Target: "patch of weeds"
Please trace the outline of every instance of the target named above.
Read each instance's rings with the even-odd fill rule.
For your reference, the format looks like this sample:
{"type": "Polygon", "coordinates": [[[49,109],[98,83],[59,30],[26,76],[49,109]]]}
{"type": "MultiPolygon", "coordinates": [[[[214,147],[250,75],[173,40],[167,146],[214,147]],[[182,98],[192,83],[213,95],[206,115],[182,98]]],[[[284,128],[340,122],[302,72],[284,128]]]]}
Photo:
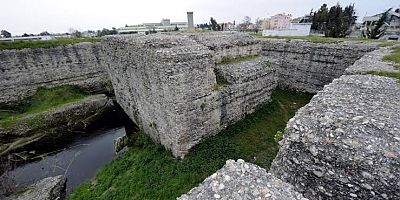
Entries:
{"type": "Polygon", "coordinates": [[[231,64],[239,63],[245,61],[252,60],[259,57],[259,55],[243,55],[245,56],[234,57],[236,58],[228,57],[223,57],[221,61],[218,63],[216,64],[220,65],[231,64]]]}
{"type": "Polygon", "coordinates": [[[283,136],[283,132],[281,131],[277,131],[275,135],[274,136],[274,141],[278,143],[281,139],[282,141],[283,136]]]}
{"type": "Polygon", "coordinates": [[[392,47],[393,51],[391,54],[384,56],[383,61],[393,62],[395,63],[395,67],[399,69],[400,69],[400,47],[394,47],[393,49],[392,47]]]}
{"type": "Polygon", "coordinates": [[[396,42],[384,41],[386,42],[382,42],[377,46],[380,47],[389,47],[394,45],[398,43],[396,42]]]}
{"type": "Polygon", "coordinates": [[[217,83],[213,85],[212,90],[213,91],[220,91],[222,86],[223,85],[221,85],[217,83]]]}
{"type": "Polygon", "coordinates": [[[160,145],[153,143],[149,136],[141,132],[134,143],[125,154],[100,169],[96,176],[96,184],[90,182],[84,183],[67,198],[71,200],[80,199],[174,199],[187,192],[223,166],[228,159],[243,159],[247,162],[254,163],[267,169],[275,157],[279,149],[279,145],[274,138],[277,131],[284,130],[287,122],[299,108],[309,102],[311,96],[287,91],[278,90],[273,92],[271,103],[262,105],[257,111],[234,124],[215,136],[211,137],[194,147],[184,159],[176,159],[160,145]]]}
{"type": "Polygon", "coordinates": [[[263,64],[264,67],[269,68],[272,66],[272,62],[268,60],[269,61],[265,61],[263,64]]]}
{"type": "Polygon", "coordinates": [[[0,41],[0,50],[11,49],[15,49],[34,48],[50,48],[60,46],[65,46],[70,44],[74,44],[84,42],[100,42],[100,38],[62,38],[64,39],[46,40],[25,41],[0,41]]]}
{"type": "Polygon", "coordinates": [[[398,79],[400,82],[400,72],[396,72],[380,71],[369,71],[368,74],[383,76],[387,77],[394,78],[398,79]]]}

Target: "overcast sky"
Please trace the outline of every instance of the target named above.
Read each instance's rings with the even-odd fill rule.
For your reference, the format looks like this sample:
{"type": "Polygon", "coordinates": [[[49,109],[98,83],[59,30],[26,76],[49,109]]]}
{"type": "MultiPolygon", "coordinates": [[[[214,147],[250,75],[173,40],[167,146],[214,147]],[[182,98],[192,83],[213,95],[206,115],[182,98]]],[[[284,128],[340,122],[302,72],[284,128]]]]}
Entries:
{"type": "MultiPolygon", "coordinates": [[[[310,12],[311,8],[318,9],[322,3],[326,3],[330,6],[336,4],[338,0],[330,0],[323,1],[317,0],[0,0],[0,29],[4,29],[9,31],[14,35],[20,35],[24,33],[31,33],[35,34],[46,30],[53,33],[60,32],[67,32],[71,28],[82,31],[90,29],[95,30],[103,28],[120,27],[126,24],[131,25],[146,22],[159,22],[163,18],[169,18],[173,21],[186,21],[186,11],[193,11],[195,24],[208,22],[210,17],[214,17],[219,22],[233,21],[240,22],[245,15],[250,16],[254,21],[257,17],[264,18],[281,12],[290,13],[295,17],[301,16],[310,12]]],[[[354,2],[357,10],[357,14],[362,18],[366,15],[376,14],[394,6],[399,6],[400,0],[339,0],[342,7],[354,2]]]]}

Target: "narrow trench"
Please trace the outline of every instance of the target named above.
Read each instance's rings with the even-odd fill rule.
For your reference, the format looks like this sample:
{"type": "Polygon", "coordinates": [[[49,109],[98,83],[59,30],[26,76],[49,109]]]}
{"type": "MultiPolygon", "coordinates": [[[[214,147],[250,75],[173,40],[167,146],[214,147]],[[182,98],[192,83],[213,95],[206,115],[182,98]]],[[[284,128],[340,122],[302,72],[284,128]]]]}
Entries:
{"type": "Polygon", "coordinates": [[[1,163],[0,168],[1,173],[0,177],[1,185],[0,196],[7,195],[17,192],[38,181],[48,177],[63,175],[67,178],[66,189],[67,194],[71,193],[77,187],[84,182],[92,179],[100,168],[121,155],[126,151],[126,148],[118,152],[115,152],[114,140],[127,134],[135,133],[138,129],[136,125],[131,122],[121,108],[117,107],[113,113],[110,113],[98,122],[89,131],[85,132],[66,133],[65,137],[60,138],[55,141],[45,141],[45,143],[32,145],[7,155],[0,158],[1,163]]]}

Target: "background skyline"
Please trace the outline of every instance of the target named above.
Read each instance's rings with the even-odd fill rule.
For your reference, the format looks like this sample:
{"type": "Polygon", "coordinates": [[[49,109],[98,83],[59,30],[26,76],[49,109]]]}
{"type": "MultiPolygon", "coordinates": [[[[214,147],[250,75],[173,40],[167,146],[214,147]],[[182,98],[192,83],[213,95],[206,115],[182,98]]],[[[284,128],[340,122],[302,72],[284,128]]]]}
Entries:
{"type": "Polygon", "coordinates": [[[297,17],[310,13],[311,9],[318,10],[323,3],[327,3],[329,7],[335,5],[338,1],[343,7],[351,3],[355,3],[355,7],[360,21],[364,16],[373,15],[382,12],[390,7],[399,6],[398,0],[376,0],[370,1],[352,0],[329,0],[325,1],[311,0],[296,1],[294,0],[253,0],[249,1],[243,0],[222,0],[218,1],[206,0],[184,1],[186,0],[172,0],[168,1],[154,0],[139,1],[119,0],[110,1],[102,0],[33,0],[29,1],[23,0],[0,0],[0,4],[2,8],[2,17],[0,20],[0,29],[9,31],[14,35],[22,35],[23,33],[36,34],[45,31],[52,33],[60,33],[67,32],[71,28],[81,31],[115,27],[116,28],[122,27],[126,24],[131,25],[147,22],[160,22],[162,18],[169,18],[173,22],[187,21],[186,16],[186,11],[194,11],[194,24],[209,23],[210,17],[214,17],[219,23],[229,21],[239,23],[243,20],[244,16],[250,16],[253,22],[257,17],[266,18],[276,14],[284,12],[297,17]]]}

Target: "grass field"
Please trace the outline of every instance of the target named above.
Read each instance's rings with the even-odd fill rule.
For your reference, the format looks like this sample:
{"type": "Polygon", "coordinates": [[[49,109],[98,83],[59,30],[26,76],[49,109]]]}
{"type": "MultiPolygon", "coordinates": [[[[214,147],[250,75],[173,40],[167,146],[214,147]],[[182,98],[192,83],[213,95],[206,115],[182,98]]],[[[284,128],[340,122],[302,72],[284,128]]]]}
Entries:
{"type": "Polygon", "coordinates": [[[57,106],[76,101],[82,99],[88,95],[80,90],[74,86],[58,86],[51,88],[39,88],[34,95],[23,104],[16,107],[10,108],[8,107],[0,108],[0,126],[6,127],[12,125],[16,119],[20,118],[29,114],[41,112],[51,108],[57,107],[57,106]]]}
{"type": "Polygon", "coordinates": [[[67,198],[69,199],[173,199],[187,192],[224,165],[226,160],[243,158],[246,162],[251,162],[267,169],[276,155],[279,147],[273,136],[279,131],[283,131],[287,122],[295,113],[301,107],[308,103],[311,95],[300,94],[293,92],[278,90],[273,93],[272,102],[264,105],[251,115],[229,127],[216,136],[210,138],[198,145],[182,160],[177,160],[161,146],[152,142],[149,137],[142,133],[138,135],[134,145],[122,156],[102,168],[97,174],[95,181],[85,183],[67,198]]]}
{"type": "Polygon", "coordinates": [[[82,42],[99,42],[101,38],[64,38],[62,39],[48,40],[44,40],[24,41],[0,41],[0,50],[11,49],[15,49],[34,48],[49,48],[53,47],[69,45],[70,44],[74,44],[82,42]]]}
{"type": "Polygon", "coordinates": [[[383,76],[387,77],[394,78],[398,79],[400,82],[400,72],[396,72],[380,71],[369,71],[368,74],[383,76]]]}
{"type": "Polygon", "coordinates": [[[396,67],[400,69],[400,47],[396,47],[392,48],[393,50],[393,52],[391,54],[384,56],[383,60],[385,61],[394,62],[396,67]]]}

